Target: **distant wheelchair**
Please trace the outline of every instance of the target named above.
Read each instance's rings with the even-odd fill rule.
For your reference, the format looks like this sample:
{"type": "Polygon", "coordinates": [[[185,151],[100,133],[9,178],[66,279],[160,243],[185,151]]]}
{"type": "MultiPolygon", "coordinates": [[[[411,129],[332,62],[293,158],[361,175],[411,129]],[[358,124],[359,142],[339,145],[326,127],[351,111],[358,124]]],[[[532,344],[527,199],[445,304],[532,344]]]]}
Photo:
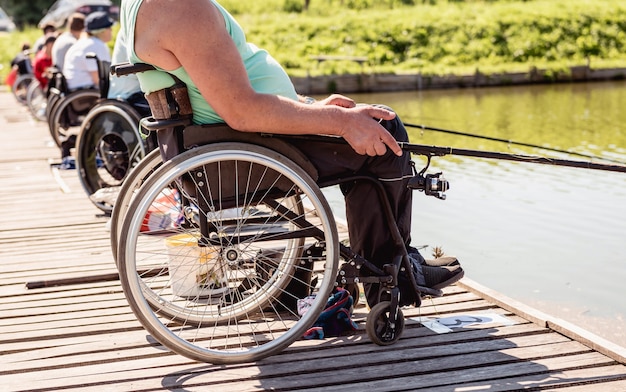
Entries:
{"type": "Polygon", "coordinates": [[[29,86],[31,85],[33,81],[37,81],[34,75],[29,73],[30,74],[25,74],[19,75],[13,84],[11,89],[14,96],[17,101],[22,104],[27,104],[27,94],[29,86]]]}
{"type": "MultiPolygon", "coordinates": [[[[195,360],[218,364],[254,361],[279,352],[301,337],[318,319],[332,291],[341,286],[358,296],[357,283],[378,283],[381,301],[369,311],[366,328],[370,340],[380,345],[394,344],[404,329],[404,317],[400,308],[399,274],[404,273],[418,295],[413,304],[419,307],[422,295],[440,296],[443,292],[418,286],[405,248],[383,188],[378,179],[360,176],[347,176],[340,180],[320,179],[315,168],[300,151],[280,137],[238,132],[225,125],[190,125],[191,111],[181,83],[149,99],[153,117],[142,120],[142,127],[156,132],[164,157],[160,160],[155,151],[149,155],[151,161],[132,173],[124,184],[113,212],[111,240],[123,290],[131,308],[140,322],[153,337],[173,351],[195,360]],[[377,267],[340,242],[332,211],[320,188],[350,181],[372,181],[385,205],[381,206],[397,248],[383,268],[377,267]]],[[[121,74],[146,70],[144,65],[114,66],[113,72],[121,74]]]]}
{"type": "Polygon", "coordinates": [[[41,83],[37,80],[33,80],[30,84],[27,90],[26,99],[26,103],[33,118],[39,121],[45,121],[46,117],[45,109],[47,102],[46,91],[41,87],[41,83]]]}
{"type": "Polygon", "coordinates": [[[76,142],[76,166],[82,186],[94,205],[107,214],[111,213],[120,188],[131,170],[151,151],[155,149],[156,145],[154,135],[143,135],[139,125],[141,118],[146,116],[151,112],[146,102],[142,102],[131,98],[127,101],[107,98],[109,87],[108,64],[100,64],[102,70],[100,88],[100,96],[96,104],[89,111],[81,123],[76,142]]]}
{"type": "Polygon", "coordinates": [[[111,213],[121,185],[125,180],[130,172],[155,146],[150,137],[143,138],[139,125],[141,117],[138,108],[127,102],[111,99],[103,99],[92,108],[83,121],[76,142],[76,166],[82,186],[94,205],[106,213],[111,213]]]}
{"type": "MultiPolygon", "coordinates": [[[[18,74],[16,79],[12,82],[11,89],[12,93],[17,101],[22,104],[27,104],[27,95],[28,89],[32,82],[37,80],[34,75],[32,62],[29,57],[25,57],[17,63],[18,69],[18,74]]],[[[28,50],[26,53],[24,54],[29,54],[28,50]]]]}
{"type": "Polygon", "coordinates": [[[60,70],[56,67],[50,67],[45,71],[44,75],[48,82],[45,87],[42,87],[40,82],[35,79],[28,87],[26,98],[26,102],[33,118],[39,121],[46,121],[47,115],[46,109],[50,95],[50,89],[56,86],[60,87],[62,82],[58,77],[60,78],[61,74],[60,70]]]}
{"type": "MultiPolygon", "coordinates": [[[[100,89],[96,88],[82,88],[74,90],[70,90],[67,85],[67,81],[61,71],[57,69],[50,70],[52,76],[49,82],[48,94],[45,115],[51,136],[57,146],[61,148],[64,142],[76,137],[77,132],[75,129],[81,125],[85,117],[94,106],[100,97],[100,89]]],[[[99,67],[99,76],[101,81],[108,76],[108,70],[111,64],[103,64],[98,62],[104,66],[99,67]]],[[[99,61],[93,55],[94,60],[99,61]]]]}

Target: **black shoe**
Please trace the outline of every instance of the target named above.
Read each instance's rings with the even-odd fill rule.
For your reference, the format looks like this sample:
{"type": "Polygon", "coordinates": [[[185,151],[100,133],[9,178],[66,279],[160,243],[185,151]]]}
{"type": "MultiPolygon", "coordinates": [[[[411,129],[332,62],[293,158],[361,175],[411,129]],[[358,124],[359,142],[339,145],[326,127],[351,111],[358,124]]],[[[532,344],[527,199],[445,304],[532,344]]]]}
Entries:
{"type": "Polygon", "coordinates": [[[464,276],[464,272],[458,263],[457,265],[451,266],[436,266],[422,265],[422,270],[426,283],[426,287],[437,290],[439,290],[456,282],[464,276]]]}

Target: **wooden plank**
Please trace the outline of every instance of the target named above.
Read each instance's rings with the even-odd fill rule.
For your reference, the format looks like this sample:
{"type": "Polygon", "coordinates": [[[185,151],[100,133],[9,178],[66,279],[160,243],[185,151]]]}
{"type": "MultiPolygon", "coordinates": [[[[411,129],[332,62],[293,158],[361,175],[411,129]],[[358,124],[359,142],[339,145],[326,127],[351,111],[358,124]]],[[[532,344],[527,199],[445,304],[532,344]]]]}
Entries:
{"type": "Polygon", "coordinates": [[[552,316],[546,314],[485,287],[476,282],[466,279],[459,284],[503,308],[515,311],[518,314],[527,319],[563,334],[571,338],[579,341],[621,363],[626,363],[626,348],[620,346],[559,318],[552,316]]]}
{"type": "Polygon", "coordinates": [[[595,367],[551,372],[501,378],[496,378],[475,382],[464,382],[435,387],[429,387],[427,392],[474,391],[484,391],[495,392],[529,390],[576,392],[600,391],[605,392],[623,392],[626,388],[626,381],[622,380],[624,370],[618,365],[610,365],[612,366],[595,367]]]}
{"type": "MultiPolygon", "coordinates": [[[[346,366],[332,359],[341,358],[350,358],[349,364],[359,363],[359,367],[401,366],[408,361],[414,361],[419,359],[446,358],[446,367],[456,367],[465,363],[464,357],[477,354],[482,355],[486,352],[514,349],[522,356],[537,357],[536,351],[532,349],[538,344],[544,344],[549,341],[549,336],[545,335],[539,341],[535,336],[493,340],[489,341],[487,345],[478,345],[472,340],[465,342],[444,344],[433,346],[426,343],[427,337],[400,351],[396,351],[393,355],[384,355],[388,352],[380,347],[364,344],[360,346],[362,352],[355,352],[351,345],[345,345],[343,350],[331,356],[327,355],[318,356],[319,351],[307,352],[307,361],[293,361],[282,358],[282,353],[274,357],[273,365],[263,370],[263,377],[286,379],[311,372],[320,373],[320,378],[325,379],[339,367],[346,366]]],[[[236,382],[243,377],[259,377],[259,364],[226,366],[238,369],[236,373],[213,372],[208,378],[213,382],[228,382],[232,376],[236,382]]],[[[22,355],[23,363],[33,369],[48,369],[53,370],[55,354],[48,349],[45,356],[50,359],[39,360],[22,355]]],[[[577,353],[588,349],[575,342],[567,341],[553,344],[550,351],[556,355],[571,352],[577,353]]],[[[128,357],[135,362],[148,361],[152,362],[157,361],[159,367],[167,366],[176,357],[159,355],[149,359],[133,350],[133,355],[128,357]]],[[[84,365],[89,365],[91,353],[85,351],[83,360],[78,362],[76,371],[64,367],[64,374],[80,379],[82,373],[89,370],[84,365]]],[[[109,358],[99,349],[100,360],[106,360],[110,365],[107,374],[114,372],[123,372],[127,374],[130,369],[126,363],[117,363],[114,358],[109,358]]],[[[145,365],[136,367],[140,371],[149,367],[145,365]]],[[[16,366],[21,363],[12,356],[16,366]]],[[[311,384],[316,383],[312,377],[311,384]]],[[[93,382],[93,374],[89,377],[93,382]]]]}
{"type": "Polygon", "coordinates": [[[354,320],[360,325],[358,330],[340,337],[321,340],[298,340],[281,352],[257,362],[232,365],[213,365],[195,362],[169,351],[153,339],[137,320],[127,304],[118,280],[63,285],[28,290],[24,283],[38,279],[56,281],[67,278],[96,278],[116,273],[106,226],[107,218],[88,201],[75,171],[52,171],[49,163],[59,161],[59,150],[49,144],[50,137],[45,124],[28,122],[21,107],[14,109],[8,95],[0,92],[0,138],[10,150],[0,158],[0,258],[0,389],[10,391],[39,391],[62,390],[98,391],[175,390],[200,391],[212,390],[245,391],[264,389],[287,390],[421,390],[435,391],[549,389],[577,392],[581,390],[616,391],[625,386],[626,368],[601,351],[583,330],[572,328],[534,310],[505,300],[497,293],[479,289],[469,280],[446,289],[443,297],[424,300],[420,308],[405,308],[406,326],[398,342],[389,346],[378,346],[371,343],[364,330],[368,311],[363,303],[355,309],[354,320]],[[432,318],[476,314],[495,313],[506,317],[511,325],[480,324],[439,335],[419,324],[419,316],[432,318]],[[5,115],[10,112],[15,114],[8,123],[5,115]]]}
{"type": "MultiPolygon", "coordinates": [[[[543,386],[554,384],[562,384],[557,386],[545,388],[541,390],[556,392],[556,391],[565,392],[585,392],[593,390],[595,391],[612,392],[621,392],[626,391],[626,380],[611,381],[593,384],[591,382],[580,385],[579,383],[557,382],[560,380],[554,380],[554,382],[549,384],[544,382],[543,386]],[[563,383],[571,385],[564,386],[563,383]]],[[[582,371],[573,371],[565,373],[566,378],[586,380],[595,379],[599,376],[603,376],[603,374],[599,374],[596,372],[590,373],[582,371]]]]}
{"type": "MultiPolygon", "coordinates": [[[[3,359],[5,363],[4,371],[31,368],[40,369],[57,365],[53,359],[51,366],[49,359],[54,358],[68,347],[73,347],[72,359],[68,359],[63,366],[83,366],[94,351],[98,351],[102,360],[115,361],[125,357],[145,357],[156,354],[161,355],[161,350],[156,351],[146,338],[146,333],[140,328],[135,320],[119,322],[120,329],[110,331],[106,338],[99,338],[97,334],[86,333],[80,334],[64,334],[62,328],[58,328],[60,335],[46,339],[38,339],[37,350],[26,350],[32,342],[24,339],[6,346],[7,354],[3,359]],[[20,365],[21,360],[28,361],[20,365]]],[[[514,347],[514,341],[519,345],[537,345],[570,342],[556,334],[539,333],[528,326],[519,328],[507,327],[497,331],[470,331],[466,333],[432,336],[432,332],[419,327],[412,331],[407,331],[406,336],[391,349],[383,350],[390,353],[393,358],[404,356],[406,350],[423,350],[428,353],[439,350],[447,350],[450,345],[458,345],[455,350],[468,345],[476,346],[472,351],[480,350],[483,345],[476,342],[484,342],[486,349],[492,345],[501,344],[505,347],[514,347]]],[[[297,362],[297,358],[302,356],[302,351],[315,350],[307,353],[307,358],[312,359],[317,357],[326,359],[338,356],[368,355],[375,351],[382,356],[386,355],[378,346],[374,346],[365,338],[363,328],[356,334],[327,341],[298,341],[278,356],[274,356],[263,361],[270,363],[288,363],[297,362]]]]}

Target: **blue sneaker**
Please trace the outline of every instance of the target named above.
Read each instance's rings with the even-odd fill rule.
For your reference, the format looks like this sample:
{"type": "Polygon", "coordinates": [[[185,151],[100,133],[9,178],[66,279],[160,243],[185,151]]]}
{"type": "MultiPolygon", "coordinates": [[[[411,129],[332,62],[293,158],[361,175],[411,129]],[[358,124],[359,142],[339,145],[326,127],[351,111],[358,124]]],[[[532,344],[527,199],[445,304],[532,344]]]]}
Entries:
{"type": "Polygon", "coordinates": [[[62,162],[59,167],[60,170],[72,170],[76,169],[75,159],[71,156],[67,156],[62,159],[62,162]]]}

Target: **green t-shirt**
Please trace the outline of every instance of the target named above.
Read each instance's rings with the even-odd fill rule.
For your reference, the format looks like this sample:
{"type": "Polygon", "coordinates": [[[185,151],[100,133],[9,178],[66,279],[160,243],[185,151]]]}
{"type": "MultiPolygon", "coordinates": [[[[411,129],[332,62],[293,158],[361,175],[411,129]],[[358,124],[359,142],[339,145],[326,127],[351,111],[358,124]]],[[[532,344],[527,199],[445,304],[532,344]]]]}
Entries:
{"type": "MultiPolygon", "coordinates": [[[[242,58],[252,86],[257,92],[282,96],[296,100],[298,99],[295,89],[290,79],[282,67],[265,51],[247,42],[242,28],[230,14],[217,2],[212,0],[213,4],[221,11],[226,23],[226,27],[242,58]]],[[[190,99],[194,115],[194,123],[200,124],[220,123],[224,121],[213,109],[202,96],[196,85],[192,82],[185,70],[182,67],[170,72],[187,84],[190,99]]],[[[128,45],[128,57],[131,63],[144,63],[136,54],[134,48],[134,30],[136,18],[142,0],[126,0],[122,2],[121,15],[121,27],[118,34],[124,34],[128,45]]],[[[148,93],[172,86],[174,82],[170,75],[164,71],[150,71],[138,74],[138,76],[142,91],[148,93]]]]}

